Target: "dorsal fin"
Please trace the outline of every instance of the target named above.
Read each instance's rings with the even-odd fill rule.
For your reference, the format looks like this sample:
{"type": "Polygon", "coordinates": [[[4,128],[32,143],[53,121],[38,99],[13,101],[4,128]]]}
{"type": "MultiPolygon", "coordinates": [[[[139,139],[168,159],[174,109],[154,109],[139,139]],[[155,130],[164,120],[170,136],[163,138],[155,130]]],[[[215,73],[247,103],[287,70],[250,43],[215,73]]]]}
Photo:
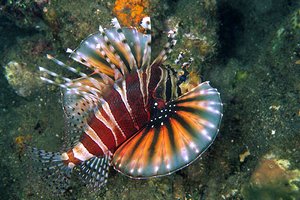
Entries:
{"type": "Polygon", "coordinates": [[[175,38],[175,37],[177,33],[177,27],[168,32],[168,41],[165,45],[163,49],[152,63],[151,66],[158,66],[162,64],[167,58],[168,55],[172,52],[173,48],[175,45],[177,41],[175,38]]]}
{"type": "Polygon", "coordinates": [[[150,33],[141,33],[135,28],[121,28],[121,27],[116,18],[112,20],[114,28],[108,29],[104,29],[100,25],[99,32],[91,35],[81,42],[78,48],[73,51],[68,49],[68,52],[71,53],[70,57],[76,61],[86,66],[92,70],[105,74],[113,79],[122,77],[120,75],[125,75],[134,70],[147,68],[149,66],[151,49],[150,47],[151,37],[150,33]],[[120,73],[117,75],[114,73],[120,73]]]}

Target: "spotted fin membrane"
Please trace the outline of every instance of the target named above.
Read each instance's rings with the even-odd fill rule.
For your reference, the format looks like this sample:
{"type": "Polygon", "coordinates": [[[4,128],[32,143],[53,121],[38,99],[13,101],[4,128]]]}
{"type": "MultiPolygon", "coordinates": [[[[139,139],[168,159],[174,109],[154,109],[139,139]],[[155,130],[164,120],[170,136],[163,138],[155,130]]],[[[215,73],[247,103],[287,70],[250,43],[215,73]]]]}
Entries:
{"type": "Polygon", "coordinates": [[[59,194],[63,193],[68,189],[70,182],[72,170],[67,166],[63,164],[61,156],[61,153],[57,152],[51,152],[43,150],[38,149],[33,147],[29,147],[27,148],[31,151],[30,154],[34,161],[35,161],[40,165],[36,166],[37,170],[42,172],[42,179],[53,189],[53,193],[55,194],[59,194]]]}

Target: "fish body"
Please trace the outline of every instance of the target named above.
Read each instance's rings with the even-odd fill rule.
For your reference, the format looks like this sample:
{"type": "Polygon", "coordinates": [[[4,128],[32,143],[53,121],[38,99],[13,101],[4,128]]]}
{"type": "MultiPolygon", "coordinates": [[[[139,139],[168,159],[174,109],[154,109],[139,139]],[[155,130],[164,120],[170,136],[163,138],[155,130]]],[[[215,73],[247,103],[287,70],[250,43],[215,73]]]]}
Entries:
{"type": "Polygon", "coordinates": [[[130,75],[124,80],[114,83],[110,88],[101,98],[99,107],[93,111],[89,119],[86,123],[86,126],[79,142],[74,148],[69,150],[67,154],[70,159],[66,161],[72,164],[76,165],[95,156],[100,157],[108,153],[114,153],[117,148],[125,141],[132,136],[139,130],[146,125],[150,118],[150,111],[144,103],[139,84],[137,73],[135,73],[130,75]],[[86,157],[79,159],[72,155],[77,151],[88,152],[86,157]]]}
{"type": "MultiPolygon", "coordinates": [[[[139,179],[162,176],[172,173],[188,165],[199,157],[212,143],[218,133],[222,115],[222,105],[219,93],[206,82],[199,84],[191,90],[183,94],[180,87],[187,77],[187,71],[184,67],[184,72],[181,76],[172,68],[163,64],[175,44],[176,29],[169,32],[167,43],[155,60],[151,63],[151,52],[150,17],[145,17],[141,24],[146,33],[141,33],[135,28],[121,28],[116,18],[112,20],[114,27],[110,29],[99,28],[99,32],[91,35],[83,41],[76,50],[68,50],[71,58],[88,68],[92,73],[86,74],[75,69],[48,55],[48,57],[59,65],[80,76],[76,79],[71,79],[61,76],[42,67],[39,69],[48,75],[40,78],[46,82],[57,85],[63,88],[64,110],[68,127],[66,132],[70,137],[75,138],[70,149],[56,153],[48,152],[34,148],[32,153],[42,161],[48,177],[54,177],[62,192],[69,186],[70,177],[75,167],[85,183],[95,189],[107,183],[108,170],[111,165],[118,171],[130,177],[139,179]],[[53,80],[58,78],[62,81],[58,82],[53,80]]],[[[182,66],[189,66],[192,62],[185,62],[182,66]]]]}

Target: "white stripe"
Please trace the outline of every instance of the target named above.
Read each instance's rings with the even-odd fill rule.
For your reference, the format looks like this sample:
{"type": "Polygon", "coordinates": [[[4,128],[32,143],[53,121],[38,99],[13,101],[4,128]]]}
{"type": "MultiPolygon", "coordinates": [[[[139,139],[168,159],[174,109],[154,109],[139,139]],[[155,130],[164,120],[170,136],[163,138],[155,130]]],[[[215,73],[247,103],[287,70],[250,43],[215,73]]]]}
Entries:
{"type": "MultiPolygon", "coordinates": [[[[140,90],[142,94],[144,106],[144,108],[147,106],[145,106],[147,102],[146,101],[146,95],[144,89],[146,89],[144,85],[143,78],[143,71],[139,70],[137,72],[139,80],[140,86],[140,90]]],[[[146,109],[145,110],[147,113],[146,109]]]]}
{"type": "Polygon", "coordinates": [[[126,38],[123,32],[121,31],[122,32],[118,32],[119,39],[121,40],[120,42],[122,43],[125,48],[127,55],[128,53],[129,58],[128,62],[129,62],[131,70],[133,69],[133,67],[137,68],[137,63],[133,54],[132,53],[131,49],[129,45],[126,40],[126,38]],[[127,42],[124,42],[125,41],[127,42]]]}
{"type": "Polygon", "coordinates": [[[133,115],[132,110],[132,109],[129,104],[127,97],[126,82],[124,81],[122,81],[122,89],[116,84],[114,84],[114,87],[115,89],[119,94],[125,106],[128,111],[131,118],[134,124],[135,128],[139,130],[140,128],[136,122],[133,115]]]}
{"type": "Polygon", "coordinates": [[[150,17],[146,16],[148,17],[144,17],[142,20],[142,21],[140,25],[144,28],[150,30],[151,28],[150,17]]]}
{"type": "Polygon", "coordinates": [[[102,105],[103,110],[104,110],[109,117],[110,119],[113,123],[120,131],[123,137],[126,138],[126,136],[118,124],[113,115],[111,111],[107,102],[103,99],[101,99],[102,105]]]}
{"type": "Polygon", "coordinates": [[[145,44],[145,48],[143,54],[143,61],[142,66],[148,68],[150,64],[151,54],[151,45],[150,47],[151,41],[151,34],[147,35],[149,34],[145,35],[144,36],[144,37],[148,37],[147,42],[145,44]]]}
{"type": "MultiPolygon", "coordinates": [[[[134,68],[132,67],[137,67],[135,58],[134,57],[131,51],[130,47],[127,43],[127,42],[124,43],[123,41],[127,40],[126,39],[125,35],[121,32],[117,32],[115,36],[112,31],[107,31],[105,34],[104,39],[106,42],[107,43],[109,39],[106,35],[108,35],[116,40],[115,43],[119,43],[120,47],[121,45],[124,50],[125,50],[124,55],[126,58],[130,66],[131,71],[134,68]]],[[[101,30],[100,32],[102,33],[101,30]]]]}
{"type": "Polygon", "coordinates": [[[104,100],[103,102],[105,102],[102,106],[103,110],[107,113],[111,120],[120,131],[123,137],[126,138],[126,136],[118,124],[113,115],[109,107],[108,103],[104,100]]]}
{"type": "MultiPolygon", "coordinates": [[[[127,73],[127,69],[124,63],[121,59],[119,55],[116,53],[113,54],[113,55],[115,59],[119,62],[119,67],[121,70],[123,74],[126,74],[127,73]]],[[[102,39],[101,41],[99,37],[94,37],[94,38],[98,44],[98,47],[101,48],[104,52],[106,55],[105,50],[107,51],[110,51],[105,45],[107,45],[107,43],[104,45],[102,39]]],[[[108,45],[110,46],[109,48],[113,49],[112,51],[116,52],[116,51],[112,45],[108,45]]],[[[110,36],[113,38],[116,36],[112,35],[110,36]]],[[[110,34],[110,32],[107,33],[110,34]]],[[[102,51],[100,49],[98,50],[102,51]]]]}
{"type": "Polygon", "coordinates": [[[167,75],[168,75],[165,70],[160,67],[159,68],[161,71],[161,75],[160,79],[155,88],[154,91],[157,91],[157,89],[159,86],[163,87],[163,89],[162,94],[161,94],[164,100],[166,100],[166,89],[167,75]]]}
{"type": "Polygon", "coordinates": [[[113,26],[117,29],[121,29],[121,27],[117,19],[118,18],[113,18],[112,21],[113,26]]]}
{"type": "Polygon", "coordinates": [[[110,123],[106,120],[100,112],[99,109],[95,114],[96,118],[104,124],[112,133],[113,134],[116,146],[118,146],[118,142],[117,139],[118,141],[116,134],[113,129],[113,128],[110,123]]]}
{"type": "Polygon", "coordinates": [[[61,158],[61,159],[65,161],[70,159],[69,158],[69,157],[67,153],[66,152],[62,153],[61,158]]]}
{"type": "Polygon", "coordinates": [[[68,167],[72,169],[73,168],[75,167],[75,164],[71,162],[69,162],[68,165],[68,167]]]}
{"type": "Polygon", "coordinates": [[[140,34],[136,29],[132,29],[133,35],[134,35],[135,45],[134,44],[136,54],[136,58],[138,69],[140,69],[142,65],[141,60],[142,62],[141,58],[142,60],[141,49],[141,44],[139,34],[140,34]]]}
{"type": "Polygon", "coordinates": [[[89,153],[89,152],[84,146],[81,142],[77,142],[79,143],[72,149],[75,159],[76,158],[82,161],[85,161],[95,156],[89,153]]]}
{"type": "Polygon", "coordinates": [[[171,99],[174,99],[178,97],[177,91],[177,87],[176,83],[177,79],[175,79],[175,76],[174,76],[172,71],[170,70],[171,85],[172,94],[171,95],[171,99]]]}
{"type": "Polygon", "coordinates": [[[205,129],[204,128],[201,132],[210,142],[212,139],[207,130],[205,129]]]}
{"type": "Polygon", "coordinates": [[[149,86],[151,75],[151,73],[152,67],[148,67],[146,71],[146,77],[147,75],[146,80],[146,88],[145,86],[146,91],[145,94],[147,95],[146,104],[148,102],[149,96],[148,98],[149,94],[149,90],[148,92],[149,86]]]}
{"type": "MultiPolygon", "coordinates": [[[[83,53],[79,52],[76,51],[74,55],[73,53],[71,56],[71,58],[77,62],[78,62],[88,67],[88,68],[92,68],[92,65],[88,63],[90,62],[87,61],[87,59],[83,53]],[[83,63],[82,61],[83,59],[83,63]]],[[[70,68],[69,70],[73,71],[74,70],[70,68]]],[[[80,73],[80,72],[78,73],[82,75],[84,75],[80,73]]],[[[81,76],[84,77],[86,76],[81,76]]],[[[74,72],[75,74],[75,71],[74,72]]]]}
{"type": "Polygon", "coordinates": [[[89,126],[87,126],[87,128],[85,132],[101,149],[104,153],[104,154],[109,151],[107,147],[102,141],[93,129],[89,126]]]}

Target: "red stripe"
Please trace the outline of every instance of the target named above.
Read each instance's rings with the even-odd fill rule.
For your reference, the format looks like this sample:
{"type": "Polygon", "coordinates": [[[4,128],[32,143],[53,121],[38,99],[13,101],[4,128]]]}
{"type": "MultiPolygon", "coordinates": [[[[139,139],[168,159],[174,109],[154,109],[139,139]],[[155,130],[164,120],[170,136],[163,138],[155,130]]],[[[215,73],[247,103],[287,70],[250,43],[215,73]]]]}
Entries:
{"type": "MultiPolygon", "coordinates": [[[[115,124],[115,121],[114,122],[102,108],[100,112],[102,115],[106,120],[109,124],[113,131],[112,135],[114,133],[117,139],[117,144],[120,145],[125,139],[126,141],[126,137],[124,137],[121,131],[118,127],[118,124],[115,124]]],[[[114,114],[112,110],[111,111],[114,118],[115,118],[114,114]]],[[[118,120],[114,119],[116,120],[116,121],[118,120]]]]}
{"type": "MultiPolygon", "coordinates": [[[[122,130],[126,137],[127,138],[128,138],[134,134],[137,130],[134,126],[133,120],[132,119],[120,95],[116,90],[112,90],[109,97],[108,98],[104,98],[106,102],[107,102],[114,117],[119,126],[122,130]]],[[[117,132],[120,134],[122,133],[117,132]]]]}
{"type": "Polygon", "coordinates": [[[143,86],[142,90],[143,90],[145,94],[144,93],[145,97],[145,101],[147,102],[148,97],[147,86],[147,78],[148,76],[146,72],[144,70],[141,74],[142,80],[141,81],[143,82],[143,86]]]}
{"type": "Polygon", "coordinates": [[[151,74],[149,84],[147,87],[148,87],[149,97],[150,100],[153,96],[153,93],[159,82],[161,78],[162,74],[162,72],[159,66],[151,66],[151,74]]]}
{"type": "Polygon", "coordinates": [[[144,105],[143,95],[141,92],[139,79],[137,73],[134,74],[126,79],[126,83],[127,97],[128,103],[130,106],[132,110],[132,114],[136,122],[140,128],[140,129],[149,121],[148,116],[148,115],[145,110],[144,105]]]}
{"type": "Polygon", "coordinates": [[[78,159],[74,156],[73,149],[71,149],[67,151],[67,154],[69,158],[67,162],[65,162],[65,164],[69,164],[71,162],[76,165],[80,164],[82,161],[78,159]]]}
{"type": "Polygon", "coordinates": [[[94,155],[95,156],[100,156],[104,155],[103,151],[102,150],[98,145],[98,144],[94,142],[90,136],[87,134],[85,133],[82,135],[81,142],[88,151],[90,153],[94,155]]]}
{"type": "Polygon", "coordinates": [[[102,141],[107,147],[109,150],[114,151],[115,147],[116,147],[115,142],[115,140],[113,134],[109,128],[99,120],[97,119],[95,115],[94,115],[88,123],[91,128],[92,128],[102,141]]]}

